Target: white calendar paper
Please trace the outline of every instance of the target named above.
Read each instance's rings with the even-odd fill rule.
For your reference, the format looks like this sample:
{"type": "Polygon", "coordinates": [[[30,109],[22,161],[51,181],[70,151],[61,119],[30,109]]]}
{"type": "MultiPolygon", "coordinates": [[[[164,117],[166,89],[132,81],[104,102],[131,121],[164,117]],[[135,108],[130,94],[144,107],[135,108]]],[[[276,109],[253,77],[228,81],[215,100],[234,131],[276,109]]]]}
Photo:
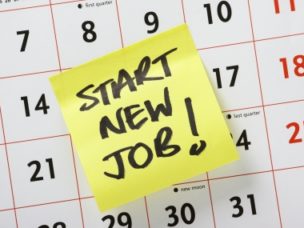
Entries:
{"type": "MultiPolygon", "coordinates": [[[[167,227],[188,228],[230,228],[254,228],[258,227],[277,228],[304,228],[304,183],[304,41],[304,2],[299,0],[138,0],[0,0],[0,195],[0,228],[98,228],[163,228],[167,227]],[[186,22],[190,29],[198,51],[207,70],[241,159],[234,163],[183,182],[118,208],[102,213],[98,210],[58,105],[50,86],[48,77],[114,51],[186,22]]],[[[122,189],[120,194],[129,194],[122,189]]]]}

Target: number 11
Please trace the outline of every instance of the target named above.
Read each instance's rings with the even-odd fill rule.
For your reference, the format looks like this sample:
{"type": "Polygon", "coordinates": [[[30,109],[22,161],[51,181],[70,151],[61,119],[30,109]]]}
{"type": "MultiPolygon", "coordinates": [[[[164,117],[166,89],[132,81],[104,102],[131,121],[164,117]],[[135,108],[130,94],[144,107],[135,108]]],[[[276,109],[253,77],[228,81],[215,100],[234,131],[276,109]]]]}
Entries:
{"type": "MultiPolygon", "coordinates": [[[[280,13],[280,9],[279,0],[274,0],[275,13],[278,14],[280,13]]],[[[295,0],[289,0],[290,2],[290,9],[291,11],[295,11],[296,10],[295,7],[295,0]]]]}

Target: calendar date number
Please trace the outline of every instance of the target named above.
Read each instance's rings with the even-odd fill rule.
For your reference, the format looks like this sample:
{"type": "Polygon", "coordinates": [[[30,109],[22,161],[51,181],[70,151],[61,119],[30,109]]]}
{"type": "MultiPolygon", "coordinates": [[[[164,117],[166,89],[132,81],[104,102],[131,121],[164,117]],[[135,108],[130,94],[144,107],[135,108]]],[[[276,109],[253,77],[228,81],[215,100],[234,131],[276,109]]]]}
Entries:
{"type": "Polygon", "coordinates": [[[66,228],[66,224],[62,222],[57,222],[52,225],[54,226],[42,225],[37,228],[66,228]]]}
{"type": "Polygon", "coordinates": [[[184,203],[181,207],[178,214],[176,206],[171,205],[165,208],[165,210],[169,212],[169,213],[168,217],[173,221],[169,221],[167,225],[169,227],[173,227],[178,225],[180,221],[180,220],[184,223],[188,225],[192,224],[195,220],[195,210],[192,204],[188,203],[184,203]]]}
{"type": "MultiPolygon", "coordinates": [[[[29,168],[30,167],[34,166],[35,168],[31,178],[30,179],[31,182],[41,181],[44,180],[44,177],[39,175],[40,171],[42,166],[40,161],[36,160],[34,160],[27,164],[29,168]]],[[[50,175],[50,179],[55,179],[55,173],[54,169],[53,160],[52,158],[48,158],[44,160],[48,165],[50,175]]]]}
{"type": "Polygon", "coordinates": [[[122,226],[123,227],[132,228],[132,219],[129,213],[125,212],[122,212],[118,214],[117,219],[112,215],[108,215],[104,216],[101,220],[104,222],[106,222],[108,219],[109,223],[108,228],[113,228],[117,220],[118,225],[122,226]]]}

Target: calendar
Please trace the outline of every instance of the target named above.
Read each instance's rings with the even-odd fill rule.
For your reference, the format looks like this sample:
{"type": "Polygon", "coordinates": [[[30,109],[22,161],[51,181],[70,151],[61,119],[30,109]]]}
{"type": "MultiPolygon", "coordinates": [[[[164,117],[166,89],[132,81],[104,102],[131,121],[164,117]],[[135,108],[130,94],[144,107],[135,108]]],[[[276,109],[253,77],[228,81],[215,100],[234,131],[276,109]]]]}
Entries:
{"type": "MultiPolygon", "coordinates": [[[[244,228],[266,227],[271,228],[304,228],[304,207],[304,58],[304,1],[296,0],[102,0],[0,0],[0,163],[0,228],[7,228],[163,228],[167,227],[186,228],[244,228]],[[77,66],[95,58],[102,56],[184,23],[188,25],[198,51],[201,57],[240,156],[240,160],[174,185],[168,188],[109,211],[100,212],[88,183],[69,132],[66,127],[58,104],[49,82],[49,77],[77,66]]],[[[128,194],[123,188],[120,194],[128,194]]],[[[143,188],[142,183],[138,183],[138,188],[143,188]]]]}

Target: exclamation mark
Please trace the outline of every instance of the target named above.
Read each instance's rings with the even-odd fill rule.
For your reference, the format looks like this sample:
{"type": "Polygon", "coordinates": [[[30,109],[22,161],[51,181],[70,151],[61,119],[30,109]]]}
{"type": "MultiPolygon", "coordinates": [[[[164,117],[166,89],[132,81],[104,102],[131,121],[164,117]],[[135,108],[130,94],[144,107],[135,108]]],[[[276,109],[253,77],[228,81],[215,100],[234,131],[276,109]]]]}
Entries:
{"type": "MultiPolygon", "coordinates": [[[[189,123],[191,131],[193,136],[199,136],[195,119],[195,117],[193,109],[192,102],[191,98],[187,97],[189,98],[185,98],[185,104],[188,116],[189,123]]],[[[200,146],[199,146],[195,143],[191,146],[189,151],[190,155],[194,156],[194,155],[198,156],[199,155],[203,152],[207,145],[205,141],[204,140],[200,140],[200,146]]]]}

